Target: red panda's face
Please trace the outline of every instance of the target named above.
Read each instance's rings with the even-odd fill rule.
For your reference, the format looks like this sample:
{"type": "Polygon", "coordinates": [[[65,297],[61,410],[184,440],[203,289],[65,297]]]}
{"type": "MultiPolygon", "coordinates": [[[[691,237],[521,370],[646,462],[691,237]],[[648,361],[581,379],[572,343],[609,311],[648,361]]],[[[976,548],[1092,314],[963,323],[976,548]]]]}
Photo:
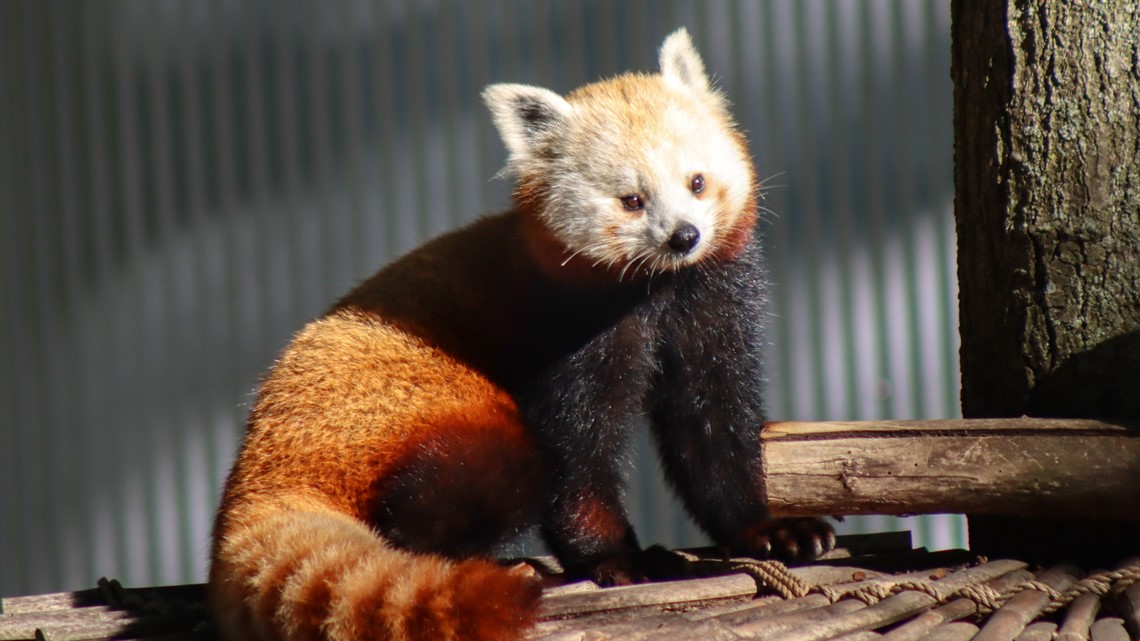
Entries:
{"type": "Polygon", "coordinates": [[[661,75],[627,75],[585,86],[564,98],[544,89],[515,85],[493,85],[484,94],[511,154],[507,169],[518,181],[518,195],[564,251],[563,261],[577,260],[616,271],[619,279],[683,268],[713,254],[741,223],[750,224],[754,185],[751,165],[742,139],[732,123],[722,98],[709,88],[699,59],[684,31],[667,38],[661,53],[661,75]]]}

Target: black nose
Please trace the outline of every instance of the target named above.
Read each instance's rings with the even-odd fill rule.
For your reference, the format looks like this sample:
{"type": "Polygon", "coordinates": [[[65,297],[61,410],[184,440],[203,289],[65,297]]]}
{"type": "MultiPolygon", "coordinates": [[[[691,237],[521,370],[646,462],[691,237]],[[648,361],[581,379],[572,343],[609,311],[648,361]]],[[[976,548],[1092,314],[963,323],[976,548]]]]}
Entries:
{"type": "Polygon", "coordinates": [[[669,239],[667,244],[673,250],[682,254],[687,254],[695,248],[700,239],[700,232],[694,225],[687,223],[676,229],[669,239]]]}

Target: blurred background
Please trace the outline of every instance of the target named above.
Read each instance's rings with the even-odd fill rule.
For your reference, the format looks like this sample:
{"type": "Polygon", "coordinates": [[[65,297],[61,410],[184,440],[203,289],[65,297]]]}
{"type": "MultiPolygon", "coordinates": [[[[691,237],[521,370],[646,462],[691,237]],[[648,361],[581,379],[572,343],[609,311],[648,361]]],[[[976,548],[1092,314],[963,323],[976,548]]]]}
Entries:
{"type": "MultiPolygon", "coordinates": [[[[477,94],[486,83],[504,81],[538,84],[562,93],[601,76],[656,68],[656,49],[667,32],[686,25],[749,136],[759,173],[769,187],[763,224],[774,288],[769,403],[773,419],[949,418],[959,415],[953,223],[949,4],[943,0],[530,1],[6,0],[0,3],[0,594],[83,589],[105,575],[135,585],[203,581],[211,518],[259,376],[296,330],[359,280],[432,235],[509,206],[509,182],[493,179],[506,157],[477,94]]],[[[704,541],[672,501],[642,436],[631,474],[629,505],[643,542],[690,546],[704,541]]],[[[848,518],[840,531],[913,529],[917,543],[939,549],[966,544],[961,516],[848,518]]]]}

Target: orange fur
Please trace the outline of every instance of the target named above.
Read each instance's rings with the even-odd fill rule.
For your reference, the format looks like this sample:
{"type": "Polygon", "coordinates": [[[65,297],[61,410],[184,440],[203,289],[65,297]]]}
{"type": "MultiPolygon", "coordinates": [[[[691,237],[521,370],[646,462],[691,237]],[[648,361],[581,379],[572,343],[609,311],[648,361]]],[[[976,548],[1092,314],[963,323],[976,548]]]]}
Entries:
{"type": "Polygon", "coordinates": [[[531,618],[537,587],[486,562],[455,563],[394,549],[371,528],[379,488],[406,460],[424,450],[426,440],[444,438],[436,449],[469,451],[471,440],[483,444],[482,457],[513,483],[534,473],[527,465],[535,456],[512,399],[478,371],[407,328],[407,321],[392,321],[380,313],[387,296],[367,285],[299,333],[264,382],[251,415],[246,441],[230,477],[215,531],[211,585],[213,606],[230,636],[270,639],[424,639],[509,638],[499,633],[506,627],[523,629],[531,618]],[[484,608],[488,594],[514,605],[484,608]],[[494,631],[484,638],[457,631],[465,627],[494,631]],[[453,621],[454,635],[431,622],[453,621]],[[432,593],[431,599],[417,599],[424,589],[432,593]],[[392,628],[386,634],[376,621],[392,628]]]}
{"type": "MultiPolygon", "coordinates": [[[[661,75],[627,75],[585,87],[564,98],[537,88],[500,85],[488,89],[489,103],[512,156],[516,208],[433,240],[380,271],[299,332],[265,378],[249,418],[246,436],[227,483],[215,525],[209,586],[211,606],[227,639],[354,641],[360,639],[513,639],[531,624],[540,592],[537,580],[504,569],[486,557],[498,539],[534,523],[548,493],[544,455],[511,394],[556,356],[543,350],[577,349],[580,343],[549,347],[551,341],[579,341],[578,332],[603,330],[612,309],[590,310],[595,316],[539,330],[532,327],[536,311],[559,303],[565,289],[606,292],[700,260],[728,260],[742,253],[753,227],[753,176],[742,137],[736,132],[722,98],[710,89],[685,33],[665,41],[661,75]],[[573,113],[579,128],[560,132],[557,155],[565,170],[549,167],[533,156],[536,130],[503,113],[514,94],[545,101],[545,114],[556,120],[573,113]],[[656,205],[674,226],[650,231],[645,216],[622,209],[620,197],[647,189],[635,176],[650,176],[656,205]],[[680,207],[664,207],[669,198],[692,209],[703,232],[692,252],[664,249],[678,225],[687,224],[680,207]],[[692,171],[706,171],[707,189],[699,194],[689,188],[692,171]],[[661,166],[679,158],[695,167],[661,166]],[[647,242],[660,256],[639,253],[647,242]],[[604,237],[596,243],[582,237],[597,232],[604,237]],[[565,198],[566,190],[590,196],[565,198]]],[[[585,536],[607,543],[633,540],[624,514],[606,497],[576,496],[569,513],[585,536]]]]}
{"type": "Polygon", "coordinates": [[[586,497],[577,505],[577,509],[573,514],[573,520],[579,525],[581,532],[599,540],[618,544],[626,533],[625,525],[604,503],[593,497],[586,497]]]}

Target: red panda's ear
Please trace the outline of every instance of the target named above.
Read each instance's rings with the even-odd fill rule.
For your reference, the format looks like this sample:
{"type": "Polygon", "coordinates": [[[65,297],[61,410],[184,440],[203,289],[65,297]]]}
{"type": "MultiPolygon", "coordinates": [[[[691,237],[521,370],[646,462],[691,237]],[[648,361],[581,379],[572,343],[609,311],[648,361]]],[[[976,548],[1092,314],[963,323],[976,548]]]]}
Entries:
{"type": "Polygon", "coordinates": [[[709,92],[710,86],[701,58],[696,50],[686,29],[682,27],[671,34],[665,39],[660,49],[659,61],[661,73],[666,79],[674,80],[695,91],[702,92],[709,92]]]}
{"type": "Polygon", "coordinates": [[[542,142],[559,133],[565,126],[572,110],[571,105],[559,95],[546,89],[532,86],[513,84],[496,84],[486,87],[482,93],[483,99],[491,111],[493,120],[511,156],[511,163],[527,160],[542,142]]]}

